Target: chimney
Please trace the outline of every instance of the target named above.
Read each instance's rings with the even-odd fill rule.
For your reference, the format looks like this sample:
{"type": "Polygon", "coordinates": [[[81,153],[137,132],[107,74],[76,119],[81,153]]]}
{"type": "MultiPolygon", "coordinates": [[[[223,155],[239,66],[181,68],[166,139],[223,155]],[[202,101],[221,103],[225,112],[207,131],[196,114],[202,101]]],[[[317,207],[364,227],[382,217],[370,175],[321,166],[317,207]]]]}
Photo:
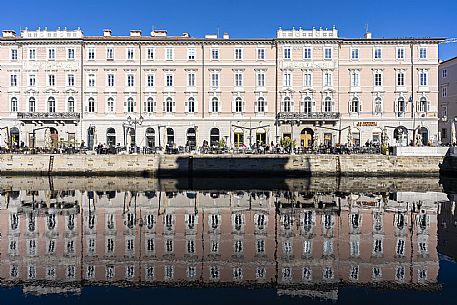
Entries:
{"type": "Polygon", "coordinates": [[[364,37],[366,39],[372,39],[372,33],[370,32],[365,32],[364,37]]]}
{"type": "Polygon", "coordinates": [[[229,39],[230,38],[229,34],[225,32],[223,35],[223,39],[229,39]]]}
{"type": "Polygon", "coordinates": [[[205,37],[207,39],[217,39],[218,38],[217,34],[206,34],[205,37]]]}
{"type": "Polygon", "coordinates": [[[167,35],[167,31],[165,30],[154,30],[151,32],[151,36],[156,37],[166,37],[167,35]]]}
{"type": "Polygon", "coordinates": [[[16,36],[16,32],[13,30],[4,30],[2,31],[3,37],[14,37],[16,36]]]}
{"type": "Polygon", "coordinates": [[[103,36],[108,37],[112,36],[112,31],[109,29],[104,29],[103,32],[103,36]]]}
{"type": "Polygon", "coordinates": [[[130,36],[138,37],[141,36],[141,30],[131,30],[130,32],[130,36]]]}
{"type": "Polygon", "coordinates": [[[187,32],[183,32],[182,35],[182,37],[189,38],[190,36],[191,35],[187,32]]]}

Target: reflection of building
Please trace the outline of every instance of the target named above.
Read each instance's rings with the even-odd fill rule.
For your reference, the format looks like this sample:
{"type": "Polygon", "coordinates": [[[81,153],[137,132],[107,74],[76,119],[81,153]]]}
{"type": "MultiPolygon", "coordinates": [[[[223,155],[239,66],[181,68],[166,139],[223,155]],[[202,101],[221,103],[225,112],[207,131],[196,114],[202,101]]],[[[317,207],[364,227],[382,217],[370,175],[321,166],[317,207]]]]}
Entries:
{"type": "Polygon", "coordinates": [[[451,201],[442,202],[440,205],[440,208],[438,216],[438,224],[439,222],[438,233],[439,237],[438,248],[439,253],[447,256],[457,260],[457,243],[455,239],[457,232],[457,218],[455,198],[455,194],[453,194],[451,200],[451,201]]]}
{"type": "Polygon", "coordinates": [[[439,125],[441,136],[441,141],[446,144],[451,143],[452,139],[451,128],[452,124],[457,124],[457,108],[456,104],[457,96],[457,57],[455,57],[439,63],[439,69],[438,77],[439,83],[439,119],[440,117],[439,125]]]}
{"type": "Polygon", "coordinates": [[[3,31],[0,48],[1,82],[0,98],[5,101],[0,108],[0,116],[9,129],[11,139],[32,146],[85,143],[90,147],[97,143],[146,146],[185,145],[201,145],[205,140],[213,144],[223,140],[232,147],[259,142],[265,143],[276,142],[282,137],[290,137],[301,145],[346,143],[363,144],[368,140],[379,142],[382,131],[386,127],[392,145],[404,145],[412,140],[412,133],[420,134],[424,143],[437,139],[437,87],[438,43],[442,40],[435,38],[379,39],[366,32],[365,38],[339,39],[337,29],[279,30],[275,39],[230,39],[228,34],[191,38],[188,33],[178,36],[167,36],[167,31],[153,30],[150,36],[142,36],[141,31],[132,30],[129,36],[112,36],[111,30],[105,30],[102,36],[84,36],[81,30],[24,30],[17,36],[14,31],[3,31]],[[125,122],[129,118],[144,118],[143,124],[134,128],[125,122]],[[51,143],[45,143],[45,129],[53,135],[51,143]]]}
{"type": "MultiPolygon", "coordinates": [[[[4,192],[1,198],[0,278],[3,284],[24,284],[30,292],[38,281],[50,286],[49,291],[55,291],[55,286],[80,285],[81,278],[89,283],[157,285],[161,284],[173,286],[183,282],[198,285],[216,285],[226,283],[233,285],[275,285],[284,295],[290,288],[310,290],[315,284],[333,286],[341,282],[367,284],[375,282],[389,282],[403,285],[436,283],[438,269],[435,202],[411,203],[402,200],[400,194],[390,198],[385,194],[376,195],[284,192],[161,192],[69,191],[65,192],[37,191],[4,192]]],[[[34,293],[43,293],[48,290],[41,290],[34,293]]]]}

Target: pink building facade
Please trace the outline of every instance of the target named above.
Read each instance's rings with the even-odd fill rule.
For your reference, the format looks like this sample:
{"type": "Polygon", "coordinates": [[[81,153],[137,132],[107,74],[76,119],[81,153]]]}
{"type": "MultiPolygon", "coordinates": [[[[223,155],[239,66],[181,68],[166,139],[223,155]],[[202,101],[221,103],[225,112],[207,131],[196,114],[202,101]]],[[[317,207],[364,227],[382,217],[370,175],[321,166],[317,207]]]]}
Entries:
{"type": "Polygon", "coordinates": [[[84,36],[81,30],[64,30],[50,31],[46,30],[23,30],[17,37],[14,31],[3,31],[0,48],[0,110],[2,143],[21,143],[29,147],[36,146],[79,145],[83,140],[88,147],[98,144],[149,147],[172,145],[198,147],[205,141],[211,144],[223,142],[234,147],[256,143],[275,143],[285,137],[293,138],[300,147],[322,144],[380,142],[383,130],[390,145],[407,145],[415,137],[418,142],[426,144],[439,142],[437,122],[438,71],[438,38],[416,39],[375,39],[368,32],[363,39],[338,38],[338,30],[279,30],[275,39],[231,39],[228,34],[192,38],[186,33],[180,36],[168,36],[166,31],[154,31],[148,37],[133,29],[128,36],[113,36],[110,30],[105,30],[102,36],[84,36]]]}

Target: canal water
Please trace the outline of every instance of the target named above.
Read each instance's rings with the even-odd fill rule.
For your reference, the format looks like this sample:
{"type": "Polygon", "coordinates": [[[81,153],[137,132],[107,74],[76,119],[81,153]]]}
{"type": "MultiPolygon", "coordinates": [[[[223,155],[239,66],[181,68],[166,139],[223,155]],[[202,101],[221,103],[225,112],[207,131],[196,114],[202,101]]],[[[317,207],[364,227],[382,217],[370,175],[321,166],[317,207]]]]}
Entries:
{"type": "Polygon", "coordinates": [[[457,180],[441,178],[387,178],[323,177],[296,179],[266,178],[157,179],[102,177],[0,177],[0,297],[3,304],[169,304],[353,304],[357,302],[375,304],[451,304],[457,282],[457,212],[455,206],[457,180]]]}

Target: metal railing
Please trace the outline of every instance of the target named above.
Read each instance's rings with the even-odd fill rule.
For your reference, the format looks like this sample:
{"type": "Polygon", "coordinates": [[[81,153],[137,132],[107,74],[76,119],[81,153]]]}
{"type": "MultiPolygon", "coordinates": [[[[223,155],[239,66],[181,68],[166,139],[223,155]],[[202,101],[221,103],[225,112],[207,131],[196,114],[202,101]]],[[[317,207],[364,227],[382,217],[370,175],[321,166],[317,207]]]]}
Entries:
{"type": "Polygon", "coordinates": [[[74,112],[19,112],[17,113],[17,117],[18,119],[27,120],[79,120],[80,118],[80,113],[74,112]]]}
{"type": "Polygon", "coordinates": [[[339,112],[281,112],[277,114],[277,118],[278,120],[289,121],[312,120],[337,120],[341,117],[339,112]]]}

